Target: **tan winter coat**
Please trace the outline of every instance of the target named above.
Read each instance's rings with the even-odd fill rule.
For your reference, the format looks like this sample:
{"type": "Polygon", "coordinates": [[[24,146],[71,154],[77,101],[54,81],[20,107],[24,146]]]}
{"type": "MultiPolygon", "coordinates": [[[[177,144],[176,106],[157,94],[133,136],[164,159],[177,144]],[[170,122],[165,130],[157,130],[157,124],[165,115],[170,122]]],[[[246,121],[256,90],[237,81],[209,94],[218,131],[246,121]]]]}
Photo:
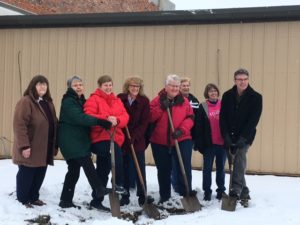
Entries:
{"type": "MultiPolygon", "coordinates": [[[[47,160],[48,136],[48,128],[49,126],[47,117],[39,103],[35,100],[33,96],[25,96],[20,99],[15,108],[13,123],[14,136],[13,155],[13,162],[18,165],[22,165],[30,167],[43,167],[48,164],[53,165],[53,160],[54,152],[55,145],[51,151],[52,151],[49,158],[47,160]],[[22,156],[22,149],[27,146],[30,146],[31,150],[31,155],[27,159],[22,156]]],[[[53,116],[54,126],[54,138],[53,143],[56,143],[57,124],[57,120],[55,110],[53,103],[49,103],[49,107],[53,116]]]]}

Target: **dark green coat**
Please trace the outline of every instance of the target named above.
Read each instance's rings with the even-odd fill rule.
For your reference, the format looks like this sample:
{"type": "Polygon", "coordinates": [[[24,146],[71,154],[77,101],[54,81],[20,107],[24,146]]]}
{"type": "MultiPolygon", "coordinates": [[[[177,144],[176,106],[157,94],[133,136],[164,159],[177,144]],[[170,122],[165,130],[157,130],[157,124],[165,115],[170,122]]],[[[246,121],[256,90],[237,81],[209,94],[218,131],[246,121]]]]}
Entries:
{"type": "Polygon", "coordinates": [[[98,124],[98,119],[83,113],[83,106],[85,99],[83,95],[79,98],[77,94],[73,89],[69,88],[64,96],[62,100],[60,113],[59,120],[59,132],[58,130],[59,138],[59,146],[62,154],[66,160],[83,157],[87,156],[91,154],[90,149],[91,144],[89,135],[90,131],[90,126],[94,126],[98,124]]]}

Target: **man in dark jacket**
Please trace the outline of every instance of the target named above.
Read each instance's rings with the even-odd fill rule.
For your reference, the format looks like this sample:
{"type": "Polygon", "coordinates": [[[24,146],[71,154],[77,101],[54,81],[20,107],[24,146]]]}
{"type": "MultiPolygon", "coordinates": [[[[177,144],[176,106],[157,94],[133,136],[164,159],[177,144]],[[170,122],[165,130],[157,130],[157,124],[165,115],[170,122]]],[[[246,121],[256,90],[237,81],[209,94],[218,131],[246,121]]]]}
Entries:
{"type": "Polygon", "coordinates": [[[256,131],[256,127],[260,118],[262,110],[262,96],[249,86],[249,74],[247,70],[243,69],[239,69],[234,74],[234,79],[235,85],[223,94],[220,116],[220,126],[225,146],[228,150],[231,146],[235,145],[235,158],[233,166],[232,185],[229,195],[238,199],[241,199],[242,202],[250,199],[248,186],[246,186],[245,175],[247,161],[246,154],[255,137],[256,131]]]}

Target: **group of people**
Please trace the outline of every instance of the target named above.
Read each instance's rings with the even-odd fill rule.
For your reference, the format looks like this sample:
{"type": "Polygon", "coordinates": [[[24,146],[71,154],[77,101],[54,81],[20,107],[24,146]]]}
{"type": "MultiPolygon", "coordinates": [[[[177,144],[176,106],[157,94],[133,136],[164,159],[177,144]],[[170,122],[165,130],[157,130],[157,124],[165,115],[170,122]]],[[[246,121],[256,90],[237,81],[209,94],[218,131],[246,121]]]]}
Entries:
{"type": "MultiPolygon", "coordinates": [[[[67,80],[67,90],[62,99],[59,119],[57,119],[49,88],[49,83],[46,77],[38,75],[31,80],[23,96],[16,105],[13,122],[14,134],[13,161],[19,168],[16,178],[16,189],[17,199],[27,207],[40,206],[46,204],[39,197],[39,192],[45,176],[48,165],[53,165],[53,158],[57,153],[59,148],[68,166],[60,199],[59,206],[63,208],[81,207],[73,203],[75,188],[80,175],[81,166],[92,189],[92,198],[90,205],[95,208],[107,211],[110,209],[102,204],[105,195],[112,191],[107,186],[111,169],[111,140],[114,144],[114,151],[116,178],[114,191],[122,196],[120,206],[130,204],[130,189],[133,177],[135,177],[139,205],[144,205],[145,199],[142,185],[136,177],[136,171],[132,169],[132,146],[137,159],[145,185],[146,185],[145,150],[150,143],[157,171],[160,198],[157,204],[161,204],[171,199],[171,186],[181,196],[198,194],[192,187],[192,153],[193,149],[203,154],[203,181],[204,201],[210,201],[212,197],[212,172],[214,160],[216,160],[216,169],[217,199],[221,199],[225,192],[225,162],[228,151],[235,155],[232,187],[229,191],[230,196],[249,199],[249,189],[246,185],[245,176],[247,159],[246,154],[255,137],[256,129],[262,110],[262,96],[251,88],[249,84],[249,72],[244,69],[239,69],[234,74],[234,85],[231,89],[224,93],[221,102],[219,88],[214,84],[206,85],[204,92],[205,101],[201,103],[190,92],[191,81],[187,78],[181,78],[177,75],[168,75],[163,88],[151,102],[144,93],[144,84],[142,79],[138,77],[131,77],[126,80],[123,86],[123,92],[115,96],[113,90],[113,79],[107,75],[101,76],[98,80],[98,87],[86,101],[84,94],[84,81],[78,76],[74,76],[67,80]],[[188,194],[184,181],[178,156],[175,149],[175,140],[178,141],[179,149],[188,183],[188,194]],[[96,155],[96,168],[91,157],[92,153],[96,155]]],[[[149,195],[146,202],[150,203],[155,200],[149,195]]]]}

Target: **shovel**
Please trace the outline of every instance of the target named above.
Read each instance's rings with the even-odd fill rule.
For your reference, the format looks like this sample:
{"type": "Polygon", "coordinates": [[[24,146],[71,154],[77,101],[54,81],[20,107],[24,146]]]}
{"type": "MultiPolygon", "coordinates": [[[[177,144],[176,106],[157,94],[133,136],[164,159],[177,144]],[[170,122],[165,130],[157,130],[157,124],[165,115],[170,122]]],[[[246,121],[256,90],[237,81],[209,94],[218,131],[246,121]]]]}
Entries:
{"type": "MultiPolygon", "coordinates": [[[[235,211],[237,203],[237,199],[236,197],[232,197],[228,194],[229,195],[223,195],[222,198],[222,202],[221,209],[227,211],[235,211]]],[[[229,190],[229,193],[232,187],[232,168],[234,163],[236,152],[234,155],[231,150],[231,149],[235,148],[235,145],[232,145],[229,150],[228,153],[229,173],[230,172],[229,190]]]]}
{"type": "MultiPolygon", "coordinates": [[[[187,212],[193,212],[201,210],[201,206],[202,207],[197,197],[195,196],[190,196],[189,193],[189,187],[187,178],[181,155],[179,146],[178,141],[176,138],[174,141],[175,142],[175,146],[179,162],[181,171],[183,178],[186,191],[186,194],[181,200],[183,207],[187,212]]],[[[170,110],[171,109],[167,108],[168,117],[171,128],[171,131],[174,132],[174,127],[171,115],[170,110]]]]}
{"type": "Polygon", "coordinates": [[[110,143],[111,159],[111,163],[112,181],[112,191],[113,192],[109,193],[109,197],[111,209],[112,216],[115,217],[119,218],[121,217],[120,208],[120,204],[119,197],[115,190],[116,185],[115,176],[115,154],[114,141],[114,137],[116,130],[116,126],[113,131],[114,132],[109,132],[110,138],[110,143]]]}
{"type": "Polygon", "coordinates": [[[130,144],[132,156],[135,164],[136,169],[139,179],[141,185],[144,193],[145,199],[145,201],[142,207],[145,212],[148,216],[150,218],[156,219],[160,219],[160,214],[158,210],[153,204],[148,202],[148,198],[147,191],[145,185],[144,180],[142,176],[140,168],[135,152],[133,144],[131,142],[131,138],[130,133],[127,126],[126,127],[126,133],[129,140],[131,144],[130,144]]]}

